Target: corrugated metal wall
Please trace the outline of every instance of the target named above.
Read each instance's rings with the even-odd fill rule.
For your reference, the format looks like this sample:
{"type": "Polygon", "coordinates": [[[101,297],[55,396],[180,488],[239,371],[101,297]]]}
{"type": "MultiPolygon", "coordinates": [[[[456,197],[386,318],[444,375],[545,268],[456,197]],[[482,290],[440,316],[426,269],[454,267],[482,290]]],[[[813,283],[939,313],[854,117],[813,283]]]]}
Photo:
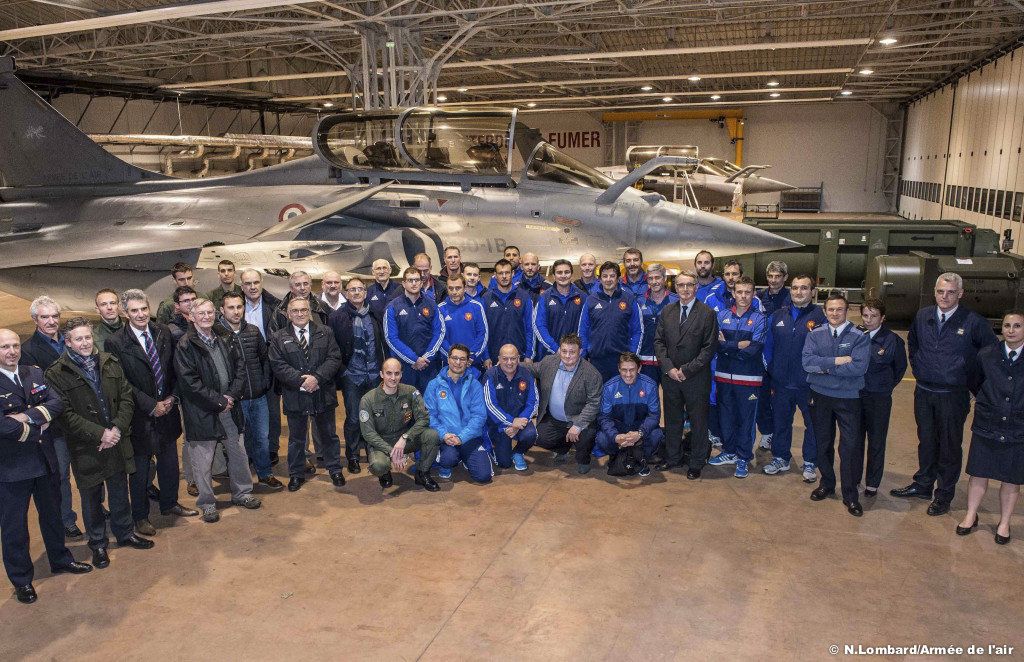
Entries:
{"type": "Polygon", "coordinates": [[[1018,49],[911,105],[908,110],[904,147],[899,212],[907,218],[939,218],[961,220],[1001,232],[1010,230],[1019,250],[1024,230],[1024,177],[1022,146],[1024,139],[1024,49],[1018,49]]]}

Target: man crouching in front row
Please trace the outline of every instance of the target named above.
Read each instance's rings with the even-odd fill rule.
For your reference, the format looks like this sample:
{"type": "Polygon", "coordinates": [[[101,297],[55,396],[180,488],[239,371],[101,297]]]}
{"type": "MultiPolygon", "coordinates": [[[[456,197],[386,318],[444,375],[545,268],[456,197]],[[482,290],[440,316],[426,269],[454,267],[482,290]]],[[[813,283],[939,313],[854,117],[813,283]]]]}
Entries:
{"type": "Polygon", "coordinates": [[[429,417],[422,395],[415,387],[401,383],[402,367],[397,359],[391,358],[384,361],[380,372],[381,384],[361,397],[359,410],[360,432],[370,448],[370,472],[378,477],[382,489],[393,486],[392,468],[402,471],[407,465],[406,453],[418,451],[420,455],[416,462],[415,483],[432,492],[441,489],[430,474],[430,468],[437,456],[439,444],[439,434],[429,427],[429,417]]]}

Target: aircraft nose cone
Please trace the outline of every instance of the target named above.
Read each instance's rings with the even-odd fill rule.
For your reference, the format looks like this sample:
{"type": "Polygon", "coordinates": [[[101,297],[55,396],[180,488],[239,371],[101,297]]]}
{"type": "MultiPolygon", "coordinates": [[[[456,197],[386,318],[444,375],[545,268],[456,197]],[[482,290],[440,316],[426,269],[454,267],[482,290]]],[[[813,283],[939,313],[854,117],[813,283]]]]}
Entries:
{"type": "Polygon", "coordinates": [[[773,179],[758,177],[751,177],[744,180],[743,189],[743,194],[775,193],[794,189],[796,187],[773,179]]]}
{"type": "Polygon", "coordinates": [[[673,261],[692,258],[698,251],[708,250],[717,255],[737,255],[768,251],[782,250],[800,246],[800,244],[765,231],[718,215],[670,203],[659,203],[658,208],[647,220],[641,221],[638,231],[638,244],[647,259],[673,261]]]}

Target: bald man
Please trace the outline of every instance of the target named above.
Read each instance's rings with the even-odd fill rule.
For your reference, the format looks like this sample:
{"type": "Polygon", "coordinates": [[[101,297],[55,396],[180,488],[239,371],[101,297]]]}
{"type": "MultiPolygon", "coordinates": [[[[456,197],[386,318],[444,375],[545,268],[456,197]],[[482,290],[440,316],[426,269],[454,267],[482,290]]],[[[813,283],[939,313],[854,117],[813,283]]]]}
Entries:
{"type": "Polygon", "coordinates": [[[573,284],[583,292],[589,294],[594,288],[598,287],[596,284],[599,280],[596,274],[597,260],[593,254],[582,254],[579,260],[579,265],[581,273],[581,277],[572,282],[573,284]]]}
{"type": "Polygon", "coordinates": [[[331,312],[338,310],[346,301],[345,297],[341,294],[342,282],[342,277],[337,271],[329,271],[323,274],[321,281],[322,291],[319,299],[324,303],[329,318],[331,312]]]}
{"type": "Polygon", "coordinates": [[[530,292],[531,297],[535,303],[541,293],[551,287],[551,283],[546,280],[540,270],[539,257],[534,253],[528,252],[522,255],[521,261],[522,277],[520,281],[520,286],[530,292]]]}

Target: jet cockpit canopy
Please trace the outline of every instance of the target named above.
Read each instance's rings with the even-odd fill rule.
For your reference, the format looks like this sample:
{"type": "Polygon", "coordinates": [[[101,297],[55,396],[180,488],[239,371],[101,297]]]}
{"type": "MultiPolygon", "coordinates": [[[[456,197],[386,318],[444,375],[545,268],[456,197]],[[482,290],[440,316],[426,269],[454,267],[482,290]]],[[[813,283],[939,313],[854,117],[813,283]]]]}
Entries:
{"type": "Polygon", "coordinates": [[[700,164],[699,157],[699,147],[692,145],[635,145],[626,149],[626,170],[631,171],[647,162],[651,159],[661,156],[684,157],[688,159],[686,166],[669,166],[661,168],[649,174],[653,176],[673,176],[684,173],[692,175],[697,172],[700,164]]]}

